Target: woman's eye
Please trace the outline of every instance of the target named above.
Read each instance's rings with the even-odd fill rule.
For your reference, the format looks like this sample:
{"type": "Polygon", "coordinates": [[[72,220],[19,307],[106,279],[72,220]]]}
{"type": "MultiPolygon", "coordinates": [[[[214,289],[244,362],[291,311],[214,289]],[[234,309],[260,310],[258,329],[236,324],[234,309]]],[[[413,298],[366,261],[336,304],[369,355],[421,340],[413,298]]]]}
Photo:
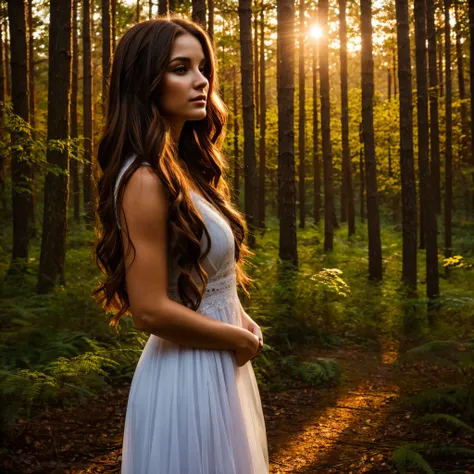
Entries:
{"type": "Polygon", "coordinates": [[[184,66],[181,66],[176,68],[175,67],[174,72],[185,72],[185,70],[184,66]]]}

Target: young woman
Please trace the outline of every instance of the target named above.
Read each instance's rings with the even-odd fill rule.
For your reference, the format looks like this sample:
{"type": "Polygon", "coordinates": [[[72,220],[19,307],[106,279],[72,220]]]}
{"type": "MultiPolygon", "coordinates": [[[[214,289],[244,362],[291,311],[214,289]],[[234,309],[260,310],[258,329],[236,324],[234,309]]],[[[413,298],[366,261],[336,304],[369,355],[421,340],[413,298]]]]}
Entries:
{"type": "Polygon", "coordinates": [[[260,328],[244,311],[237,295],[237,284],[244,286],[249,282],[242,266],[248,251],[244,243],[246,228],[241,215],[230,203],[228,187],[222,175],[224,164],[221,148],[227,116],[225,107],[218,95],[214,51],[206,32],[196,23],[174,17],[166,17],[137,24],[126,33],[119,43],[113,59],[105,129],[99,146],[98,157],[103,174],[100,180],[98,214],[102,229],[96,251],[97,260],[107,279],[94,292],[107,311],[116,313],[111,324],[116,325],[124,314],[130,313],[137,329],[151,334],[138,363],[131,386],[126,415],[121,474],[268,474],[267,438],[259,393],[250,359],[257,356],[263,344],[260,328]]]}

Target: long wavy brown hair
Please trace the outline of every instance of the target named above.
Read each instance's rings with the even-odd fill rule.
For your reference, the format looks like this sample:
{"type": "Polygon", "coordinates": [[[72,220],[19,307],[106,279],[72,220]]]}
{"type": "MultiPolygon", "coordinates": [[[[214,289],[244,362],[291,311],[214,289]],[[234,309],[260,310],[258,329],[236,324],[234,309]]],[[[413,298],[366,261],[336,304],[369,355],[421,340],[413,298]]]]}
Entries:
{"type": "MultiPolygon", "coordinates": [[[[234,235],[237,282],[245,289],[250,280],[243,269],[245,257],[250,253],[244,241],[247,230],[242,214],[231,204],[229,188],[223,175],[227,165],[222,149],[227,119],[227,109],[217,93],[216,63],[212,44],[206,32],[197,23],[174,16],[164,16],[134,25],[121,39],[115,51],[111,72],[105,125],[98,149],[98,160],[102,173],[98,185],[98,241],[96,247],[96,262],[106,278],[94,291],[94,297],[112,317],[110,324],[116,326],[124,314],[130,313],[130,304],[126,286],[126,271],[122,238],[117,223],[114,205],[114,189],[117,177],[125,160],[133,154],[136,158],[121,180],[117,194],[117,215],[123,215],[122,206],[124,188],[132,175],[144,161],[148,162],[165,186],[168,198],[168,226],[169,258],[175,259],[179,271],[178,290],[183,304],[195,310],[199,307],[208,278],[201,263],[209,252],[212,243],[204,223],[189,194],[191,183],[209,199],[228,220],[234,235]],[[158,108],[161,91],[160,86],[169,62],[173,42],[177,36],[186,33],[193,35],[201,44],[206,61],[204,73],[209,82],[206,118],[196,121],[186,121],[177,144],[173,142],[169,124],[158,108]],[[207,249],[201,254],[200,242],[204,233],[207,238],[207,249]],[[190,276],[194,268],[202,284],[197,284],[190,276]]],[[[129,250],[136,251],[130,239],[129,250]]],[[[130,237],[125,221],[124,232],[130,237]]]]}

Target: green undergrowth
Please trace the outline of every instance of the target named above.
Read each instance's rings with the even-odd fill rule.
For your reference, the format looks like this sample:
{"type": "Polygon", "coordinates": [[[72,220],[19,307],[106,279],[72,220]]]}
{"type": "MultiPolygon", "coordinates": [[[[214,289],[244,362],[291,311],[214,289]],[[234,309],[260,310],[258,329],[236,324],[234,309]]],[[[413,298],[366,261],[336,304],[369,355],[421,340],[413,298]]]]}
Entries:
{"type": "MultiPolygon", "coordinates": [[[[423,268],[421,252],[419,266],[419,299],[407,299],[400,282],[401,272],[401,248],[400,229],[386,225],[382,231],[384,263],[384,280],[379,283],[368,282],[367,237],[365,227],[359,227],[357,234],[348,241],[345,228],[336,230],[333,253],[323,254],[323,228],[309,224],[305,230],[298,230],[299,269],[295,271],[284,267],[278,259],[278,229],[275,221],[270,221],[269,228],[257,238],[257,248],[248,271],[254,280],[250,299],[241,294],[242,301],[248,312],[263,328],[266,348],[252,363],[260,386],[264,390],[283,389],[293,385],[295,380],[312,385],[332,384],[341,380],[342,370],[335,362],[328,359],[301,360],[297,357],[298,347],[306,346],[325,348],[356,344],[373,349],[378,346],[380,337],[412,337],[416,339],[472,337],[474,277],[468,263],[473,261],[467,237],[472,229],[459,229],[466,266],[453,266],[448,277],[441,280],[442,295],[436,303],[436,326],[428,326],[426,301],[423,297],[423,268]]],[[[91,256],[94,235],[73,224],[69,228],[66,267],[66,285],[57,288],[50,295],[37,295],[35,289],[39,258],[39,239],[33,242],[30,253],[29,272],[21,281],[3,280],[9,264],[7,251],[0,256],[1,297],[0,306],[0,386],[1,416],[10,423],[20,417],[30,417],[45,404],[61,406],[85,400],[91,395],[109,386],[122,386],[131,380],[138,359],[148,336],[136,331],[130,318],[123,318],[117,334],[108,324],[109,319],[91,297],[92,290],[98,283],[100,276],[91,256]]],[[[9,230],[4,230],[0,237],[0,248],[9,250],[9,230]]]]}

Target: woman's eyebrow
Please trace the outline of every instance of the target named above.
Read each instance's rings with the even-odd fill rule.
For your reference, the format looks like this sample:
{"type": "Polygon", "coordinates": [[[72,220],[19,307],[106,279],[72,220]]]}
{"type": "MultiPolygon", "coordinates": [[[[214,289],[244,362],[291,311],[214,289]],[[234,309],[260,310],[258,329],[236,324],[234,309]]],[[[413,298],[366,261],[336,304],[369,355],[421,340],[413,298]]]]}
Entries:
{"type": "MultiPolygon", "coordinates": [[[[182,56],[178,56],[170,60],[170,64],[171,63],[175,61],[176,61],[191,62],[191,58],[182,56]]],[[[205,61],[206,58],[203,58],[199,61],[201,62],[205,61]]]]}

